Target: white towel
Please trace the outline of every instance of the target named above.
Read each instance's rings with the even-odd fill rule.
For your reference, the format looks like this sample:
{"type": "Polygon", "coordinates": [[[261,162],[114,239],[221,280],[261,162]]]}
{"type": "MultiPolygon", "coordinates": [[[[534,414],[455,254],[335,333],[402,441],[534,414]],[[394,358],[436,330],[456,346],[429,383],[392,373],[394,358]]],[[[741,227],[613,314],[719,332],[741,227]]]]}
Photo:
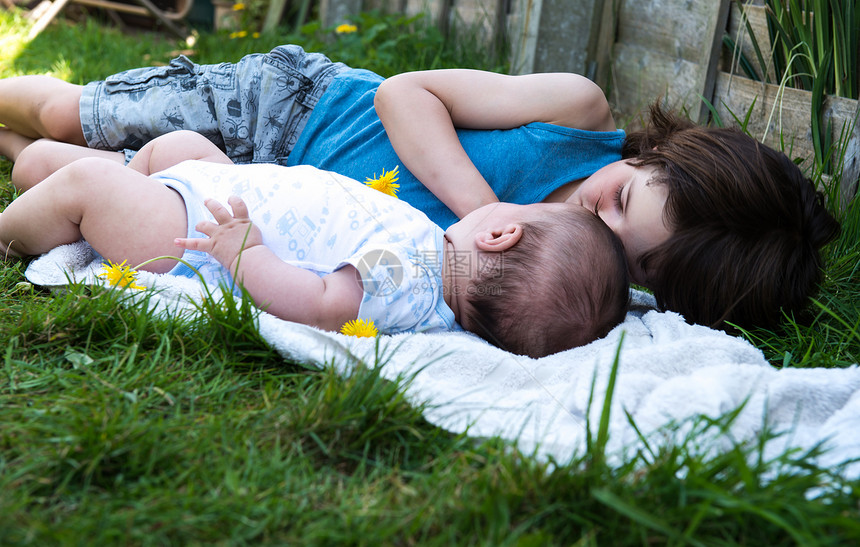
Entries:
{"type": "MultiPolygon", "coordinates": [[[[766,457],[776,456],[788,448],[810,449],[822,442],[827,449],[816,463],[838,471],[846,478],[860,478],[860,446],[860,369],[855,365],[845,369],[775,369],[768,364],[759,350],[744,340],[706,327],[690,325],[675,313],[654,311],[652,297],[632,290],[634,305],[624,321],[604,338],[587,345],[536,360],[505,352],[468,333],[410,334],[383,337],[381,345],[388,359],[381,372],[389,379],[408,378],[403,387],[414,402],[426,403],[425,418],[446,430],[482,437],[498,436],[516,441],[522,451],[563,462],[586,449],[588,400],[594,383],[594,399],[590,411],[592,434],[596,435],[608,380],[620,342],[619,366],[610,415],[608,454],[616,461],[628,450],[641,449],[641,440],[624,413],[629,413],[638,430],[652,443],[676,442],[689,431],[696,416],[717,418],[744,406],[726,434],[714,428],[696,438],[701,450],[719,450],[739,441],[756,442],[764,427],[783,434],[766,444],[766,457]]],[[[358,360],[374,364],[375,340],[326,332],[261,313],[258,326],[262,335],[283,357],[320,366],[332,363],[346,374],[358,360]]],[[[84,242],[58,248],[32,262],[25,275],[34,284],[49,286],[65,285],[70,280],[97,284],[101,261],[84,242]]],[[[162,289],[152,299],[154,307],[167,309],[190,308],[187,299],[201,298],[202,290],[195,280],[140,272],[138,284],[162,289]]]]}

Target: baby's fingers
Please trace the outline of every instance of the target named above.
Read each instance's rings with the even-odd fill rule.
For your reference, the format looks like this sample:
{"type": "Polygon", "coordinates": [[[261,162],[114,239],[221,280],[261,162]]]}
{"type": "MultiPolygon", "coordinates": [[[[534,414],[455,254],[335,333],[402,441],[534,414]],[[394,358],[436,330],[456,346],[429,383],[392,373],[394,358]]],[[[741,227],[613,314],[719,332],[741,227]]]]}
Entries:
{"type": "Polygon", "coordinates": [[[208,198],[203,202],[218,224],[224,224],[233,220],[233,216],[221,203],[214,199],[208,198]]]}
{"type": "Polygon", "coordinates": [[[219,225],[210,221],[202,220],[195,226],[195,230],[208,236],[212,237],[213,233],[218,229],[219,225]]]}
{"type": "Polygon", "coordinates": [[[210,252],[212,247],[212,240],[207,238],[176,238],[174,241],[175,245],[185,249],[206,252],[210,252]]]}
{"type": "Polygon", "coordinates": [[[249,219],[249,214],[247,206],[241,198],[235,195],[231,195],[228,199],[228,204],[230,205],[233,212],[233,217],[237,219],[249,219]]]}

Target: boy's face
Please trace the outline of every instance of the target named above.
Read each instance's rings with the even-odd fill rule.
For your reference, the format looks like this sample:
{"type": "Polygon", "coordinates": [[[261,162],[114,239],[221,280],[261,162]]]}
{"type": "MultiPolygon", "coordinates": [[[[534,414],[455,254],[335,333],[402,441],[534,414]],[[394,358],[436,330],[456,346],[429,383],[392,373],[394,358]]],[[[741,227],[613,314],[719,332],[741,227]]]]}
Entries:
{"type": "Polygon", "coordinates": [[[647,273],[639,266],[639,259],[644,253],[653,249],[668,239],[672,230],[664,223],[663,213],[668,191],[663,184],[648,184],[657,169],[653,166],[635,167],[623,160],[605,166],[583,181],[568,198],[566,202],[580,205],[596,213],[613,231],[623,243],[631,280],[635,283],[647,286],[647,273]]]}

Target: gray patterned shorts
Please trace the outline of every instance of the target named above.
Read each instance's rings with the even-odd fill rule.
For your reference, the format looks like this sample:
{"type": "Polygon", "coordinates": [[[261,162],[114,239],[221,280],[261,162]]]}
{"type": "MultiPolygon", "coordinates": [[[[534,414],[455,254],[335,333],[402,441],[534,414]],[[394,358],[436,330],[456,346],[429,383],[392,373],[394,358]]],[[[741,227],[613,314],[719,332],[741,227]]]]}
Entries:
{"type": "Polygon", "coordinates": [[[160,135],[182,129],[199,132],[223,149],[235,163],[285,163],[315,105],[333,78],[348,67],[341,63],[334,63],[322,54],[306,52],[298,46],[278,46],[267,54],[254,54],[243,57],[239,62],[214,65],[197,65],[184,56],[173,59],[168,66],[128,70],[85,86],[80,103],[80,115],[83,131],[89,147],[110,150],[126,150],[127,159],[145,143],[160,135]]]}

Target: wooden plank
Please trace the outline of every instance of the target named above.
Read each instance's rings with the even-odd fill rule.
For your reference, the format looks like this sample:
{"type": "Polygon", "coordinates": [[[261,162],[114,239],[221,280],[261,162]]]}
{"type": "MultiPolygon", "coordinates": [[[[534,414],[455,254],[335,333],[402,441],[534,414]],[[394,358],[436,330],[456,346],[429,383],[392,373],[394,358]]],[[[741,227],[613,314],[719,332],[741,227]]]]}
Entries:
{"type": "MultiPolygon", "coordinates": [[[[771,43],[767,26],[766,9],[762,6],[746,5],[742,7],[737,3],[732,2],[730,10],[727,33],[739,47],[740,51],[758,73],[759,77],[767,76],[768,81],[772,83],[776,82],[771,53],[771,43]],[[748,21],[764,59],[765,66],[761,66],[750,36],[746,21],[748,21]]],[[[737,60],[732,58],[732,54],[725,52],[721,61],[720,70],[746,76],[737,65],[737,60]]]]}
{"type": "Polygon", "coordinates": [[[646,110],[648,105],[661,97],[667,107],[673,110],[690,113],[695,117],[698,112],[701,72],[701,67],[697,64],[635,46],[631,46],[621,43],[616,43],[613,67],[613,81],[611,97],[611,103],[619,121],[629,129],[638,126],[636,119],[646,110]]]}
{"type": "Polygon", "coordinates": [[[600,31],[594,25],[596,4],[602,0],[580,0],[574,3],[569,0],[520,0],[509,18],[509,24],[512,31],[513,73],[550,72],[565,72],[586,73],[590,38],[600,31]]]}
{"type": "Polygon", "coordinates": [[[481,33],[481,38],[489,44],[494,35],[498,12],[500,8],[504,9],[504,0],[452,0],[450,8],[453,22],[465,29],[472,31],[476,30],[481,33]]]}
{"type": "Polygon", "coordinates": [[[177,36],[181,38],[185,38],[189,35],[184,30],[175,23],[159,8],[150,0],[134,0],[139,4],[144,7],[150,12],[151,16],[157,19],[162,24],[177,36]]]}
{"type": "Polygon", "coordinates": [[[323,28],[326,28],[348,22],[363,9],[361,0],[321,0],[319,6],[320,18],[323,28]]]}
{"type": "Polygon", "coordinates": [[[851,199],[857,195],[858,185],[860,181],[860,101],[855,101],[856,105],[852,118],[848,118],[853,124],[853,128],[852,135],[845,149],[845,160],[843,168],[841,184],[841,194],[843,204],[847,204],[851,199]]]}
{"type": "Polygon", "coordinates": [[[714,97],[714,107],[725,126],[738,126],[736,119],[747,120],[746,130],[755,138],[777,149],[782,149],[780,135],[786,147],[784,151],[793,159],[800,159],[805,165],[813,155],[810,118],[810,107],[811,93],[791,88],[785,88],[753,81],[746,78],[721,72],[718,77],[714,97]]]}
{"type": "Polygon", "coordinates": [[[567,0],[542,0],[535,61],[535,72],[552,72],[559,71],[579,73],[585,73],[587,69],[586,63],[590,36],[599,30],[593,28],[595,0],[580,0],[574,3],[567,0]]]}
{"type": "MultiPolygon", "coordinates": [[[[472,38],[492,56],[499,52],[508,36],[508,5],[511,0],[361,0],[363,9],[378,9],[391,13],[402,13],[408,16],[426,14],[428,24],[435,24],[443,36],[448,36],[453,29],[459,33],[470,33],[472,38]]],[[[320,0],[324,2],[332,2],[336,0],[320,0]]]]}
{"type": "MultiPolygon", "coordinates": [[[[811,127],[811,92],[792,88],[780,88],[775,85],[756,82],[740,76],[721,72],[717,79],[714,106],[723,123],[728,126],[737,125],[735,118],[743,120],[748,118],[747,130],[752,136],[776,149],[783,149],[794,160],[800,160],[803,166],[808,166],[814,154],[811,127]]],[[[832,122],[832,142],[837,142],[842,132],[853,133],[854,140],[860,138],[855,124],[858,101],[839,97],[826,97],[824,105],[824,126],[832,122]]]]}
{"type": "Polygon", "coordinates": [[[28,35],[28,40],[32,40],[47,27],[47,26],[65,6],[70,0],[54,0],[47,10],[41,15],[31,29],[28,35]]]}
{"type": "Polygon", "coordinates": [[[289,0],[271,0],[269,5],[267,11],[262,28],[262,33],[268,33],[276,29],[280,22],[285,8],[289,0]]]}
{"type": "Polygon", "coordinates": [[[493,22],[492,37],[491,39],[494,52],[502,52],[508,38],[507,17],[508,19],[507,6],[507,0],[496,0],[495,9],[495,17],[493,22]]]}
{"type": "Polygon", "coordinates": [[[511,44],[512,48],[511,73],[516,74],[526,74],[534,72],[535,60],[538,44],[542,0],[520,0],[518,7],[511,16],[509,23],[512,30],[511,44]]]}
{"type": "MultiPolygon", "coordinates": [[[[425,12],[446,36],[452,23],[471,29],[476,28],[483,33],[482,39],[489,45],[498,34],[497,25],[497,19],[499,15],[499,6],[505,6],[504,0],[394,0],[398,6],[404,6],[403,10],[408,16],[425,12]]],[[[506,14],[502,13],[502,21],[506,19],[506,14]]]]}
{"type": "Polygon", "coordinates": [[[594,29],[589,36],[586,58],[586,75],[601,87],[604,91],[610,89],[612,61],[612,50],[618,26],[617,0],[595,0],[592,28],[594,29]]]}
{"type": "Polygon", "coordinates": [[[700,123],[706,123],[710,115],[706,102],[711,102],[718,70],[719,59],[722,46],[722,38],[726,28],[729,8],[729,0],[721,0],[714,11],[709,13],[709,17],[705,31],[710,34],[710,42],[706,40],[698,58],[698,62],[700,66],[702,79],[699,89],[700,98],[698,115],[694,118],[700,123]]]}
{"type": "Polygon", "coordinates": [[[405,7],[405,13],[409,15],[414,15],[420,13],[426,14],[429,21],[435,24],[439,24],[439,15],[446,10],[445,4],[448,3],[444,0],[406,0],[405,7]]]}
{"type": "MultiPolygon", "coordinates": [[[[106,10],[109,12],[118,12],[147,17],[157,17],[151,9],[141,5],[128,4],[112,0],[70,0],[72,3],[106,10]]],[[[190,11],[192,4],[192,0],[179,0],[171,10],[162,10],[156,7],[163,18],[173,21],[179,21],[185,18],[190,11]]]]}
{"type": "Polygon", "coordinates": [[[721,2],[717,1],[697,2],[689,2],[685,0],[623,0],[620,4],[617,41],[629,45],[638,45],[647,49],[673,55],[681,59],[692,61],[700,57],[702,49],[709,46],[711,39],[707,23],[714,15],[721,2]]]}
{"type": "Polygon", "coordinates": [[[410,15],[420,13],[435,14],[439,12],[440,8],[440,4],[439,0],[406,0],[406,13],[410,15]]]}
{"type": "Polygon", "coordinates": [[[716,76],[721,41],[728,15],[729,0],[719,0],[715,2],[694,2],[687,0],[621,0],[618,18],[618,36],[615,49],[613,96],[618,98],[616,106],[622,116],[636,115],[643,104],[655,100],[657,95],[650,97],[642,95],[657,90],[665,90],[667,102],[674,107],[687,111],[693,120],[704,121],[707,116],[707,109],[699,97],[710,100],[716,76]]]}
{"type": "Polygon", "coordinates": [[[139,5],[125,4],[108,0],[71,0],[73,3],[101,9],[116,11],[144,17],[151,15],[148,9],[139,5]]]}

